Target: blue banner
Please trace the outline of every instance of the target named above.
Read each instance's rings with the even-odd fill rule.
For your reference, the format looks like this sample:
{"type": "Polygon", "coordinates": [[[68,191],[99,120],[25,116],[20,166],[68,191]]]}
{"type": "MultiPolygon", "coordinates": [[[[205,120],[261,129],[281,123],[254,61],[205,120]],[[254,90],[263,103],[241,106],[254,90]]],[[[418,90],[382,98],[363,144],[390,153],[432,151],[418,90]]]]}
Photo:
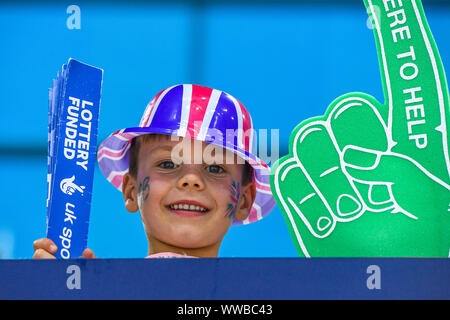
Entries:
{"type": "Polygon", "coordinates": [[[103,70],[80,62],[70,58],[68,64],[63,67],[49,92],[49,135],[48,158],[48,174],[47,178],[48,186],[47,211],[47,236],[59,247],[55,257],[65,259],[80,257],[87,244],[90,209],[92,194],[93,179],[96,157],[97,137],[103,70]]]}
{"type": "Polygon", "coordinates": [[[153,300],[167,299],[180,300],[182,306],[190,300],[251,300],[263,302],[263,300],[361,300],[450,300],[450,259],[413,258],[212,258],[192,259],[173,258],[169,259],[81,259],[59,260],[0,260],[0,299],[81,299],[100,300],[107,299],[116,300],[120,299],[153,300]]]}

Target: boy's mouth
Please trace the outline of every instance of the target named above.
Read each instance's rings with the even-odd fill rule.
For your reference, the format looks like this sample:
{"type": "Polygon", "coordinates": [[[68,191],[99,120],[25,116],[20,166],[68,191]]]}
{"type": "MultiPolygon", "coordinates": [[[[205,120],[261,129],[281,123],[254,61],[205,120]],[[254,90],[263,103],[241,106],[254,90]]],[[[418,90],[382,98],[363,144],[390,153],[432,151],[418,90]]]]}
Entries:
{"type": "Polygon", "coordinates": [[[181,200],[176,202],[175,202],[167,206],[171,211],[177,214],[185,216],[198,216],[206,214],[209,210],[207,207],[200,203],[196,201],[188,200],[181,200]]]}

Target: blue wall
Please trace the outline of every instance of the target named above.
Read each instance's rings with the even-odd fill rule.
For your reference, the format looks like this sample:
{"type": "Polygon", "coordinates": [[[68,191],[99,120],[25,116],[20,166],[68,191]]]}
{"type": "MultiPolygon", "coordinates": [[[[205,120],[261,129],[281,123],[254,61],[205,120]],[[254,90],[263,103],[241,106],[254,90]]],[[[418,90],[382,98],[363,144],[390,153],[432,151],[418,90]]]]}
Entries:
{"type": "MultiPolygon", "coordinates": [[[[81,30],[69,30],[66,25],[68,3],[18,4],[12,2],[0,4],[0,107],[3,115],[0,119],[0,193],[3,204],[0,214],[0,258],[32,258],[32,240],[45,236],[46,164],[48,89],[61,66],[71,57],[104,69],[104,74],[98,143],[115,130],[137,125],[147,103],[160,90],[177,83],[194,83],[221,89],[237,97],[249,110],[258,129],[280,129],[281,156],[286,151],[290,131],[304,119],[324,113],[329,103],[341,94],[354,91],[364,91],[382,101],[382,92],[373,32],[367,26],[367,15],[362,1],[346,2],[345,6],[329,0],[319,6],[313,1],[286,1],[278,5],[252,1],[243,4],[220,2],[214,5],[196,1],[176,2],[114,2],[79,3],[81,11],[81,30]]],[[[144,257],[147,252],[147,243],[139,215],[126,212],[121,195],[104,179],[97,166],[94,181],[89,240],[88,244],[99,257],[144,257]]],[[[280,209],[276,208],[266,219],[250,225],[233,227],[224,240],[220,253],[221,257],[297,257],[280,209]]],[[[450,6],[423,1],[429,22],[446,68],[450,71],[450,6]]]]}

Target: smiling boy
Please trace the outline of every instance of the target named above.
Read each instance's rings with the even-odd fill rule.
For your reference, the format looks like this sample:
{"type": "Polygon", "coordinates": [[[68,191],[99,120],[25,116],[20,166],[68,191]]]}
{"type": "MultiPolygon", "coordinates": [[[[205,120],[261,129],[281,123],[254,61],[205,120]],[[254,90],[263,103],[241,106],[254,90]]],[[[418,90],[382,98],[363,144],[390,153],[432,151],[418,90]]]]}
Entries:
{"type": "MultiPolygon", "coordinates": [[[[275,202],[270,190],[269,180],[270,168],[253,153],[253,125],[249,113],[237,99],[222,91],[195,85],[178,85],[166,89],[157,94],[148,105],[141,119],[139,127],[124,129],[115,132],[103,142],[98,151],[99,166],[105,176],[123,195],[126,209],[131,213],[139,210],[148,240],[148,257],[175,257],[180,256],[217,257],[221,242],[231,225],[247,224],[261,219],[273,209],[275,202]]],[[[52,258],[56,248],[50,239],[40,239],[34,242],[35,253],[34,258],[52,258]]],[[[88,258],[95,257],[91,249],[86,249],[82,256],[88,258]]]]}
{"type": "MultiPolygon", "coordinates": [[[[124,177],[122,186],[126,209],[131,212],[140,211],[149,244],[149,253],[170,252],[202,257],[212,257],[217,256],[220,244],[234,219],[242,221],[248,217],[256,195],[256,188],[251,179],[252,169],[248,164],[237,164],[236,155],[223,149],[224,161],[210,164],[204,163],[195,164],[193,159],[177,164],[173,151],[180,142],[183,146],[181,154],[188,153],[194,155],[194,142],[186,137],[182,142],[173,141],[169,135],[155,135],[145,135],[137,138],[137,143],[133,143],[130,149],[130,163],[135,164],[130,166],[130,171],[124,177]]],[[[202,141],[202,153],[208,145],[202,141]]]]}

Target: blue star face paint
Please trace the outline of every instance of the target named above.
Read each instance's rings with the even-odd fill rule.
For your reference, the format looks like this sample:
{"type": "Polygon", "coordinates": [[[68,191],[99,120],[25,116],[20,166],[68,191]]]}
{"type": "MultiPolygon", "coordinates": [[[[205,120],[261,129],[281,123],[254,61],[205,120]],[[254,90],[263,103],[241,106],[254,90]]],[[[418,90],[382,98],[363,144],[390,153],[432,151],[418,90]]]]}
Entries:
{"type": "Polygon", "coordinates": [[[227,208],[226,211],[225,216],[230,218],[233,219],[236,212],[240,196],[240,184],[234,181],[233,181],[230,187],[230,198],[231,202],[227,204],[227,208]]]}
{"type": "Polygon", "coordinates": [[[142,210],[143,204],[144,201],[148,198],[150,189],[149,184],[149,180],[151,179],[147,176],[140,182],[138,190],[138,201],[139,209],[142,210]]]}

